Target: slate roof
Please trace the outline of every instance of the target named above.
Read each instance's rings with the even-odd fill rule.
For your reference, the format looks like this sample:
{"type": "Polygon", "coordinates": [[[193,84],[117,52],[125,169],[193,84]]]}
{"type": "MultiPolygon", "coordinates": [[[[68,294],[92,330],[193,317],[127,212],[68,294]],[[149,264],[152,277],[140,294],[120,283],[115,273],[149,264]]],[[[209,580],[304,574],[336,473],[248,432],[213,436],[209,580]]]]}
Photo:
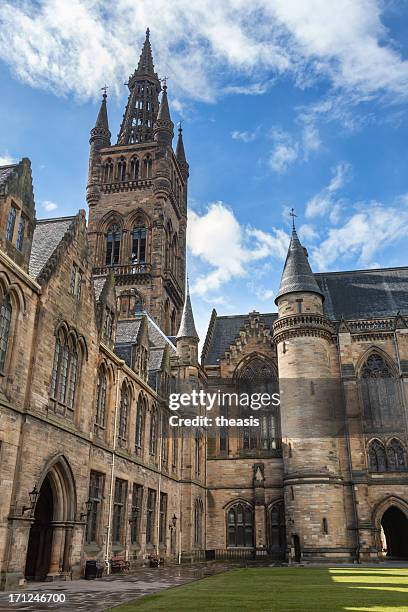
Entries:
{"type": "Polygon", "coordinates": [[[189,338],[199,340],[195,325],[191,302],[190,297],[189,288],[187,282],[187,290],[186,297],[183,309],[179,330],[177,334],[177,338],[189,338]]]}
{"type": "Polygon", "coordinates": [[[306,252],[300,242],[295,229],[293,229],[290,243],[281,279],[280,287],[275,299],[275,303],[277,303],[278,298],[288,293],[304,291],[316,293],[322,295],[310,266],[306,252]]]}
{"type": "MultiPolygon", "coordinates": [[[[244,328],[245,324],[249,322],[249,314],[243,315],[221,316],[216,317],[214,326],[209,343],[206,354],[203,361],[203,365],[217,365],[219,361],[223,356],[225,352],[233,342],[239,335],[240,330],[244,328]]],[[[277,317],[277,313],[259,314],[260,319],[267,327],[271,328],[273,323],[277,317]]]]}
{"type": "Polygon", "coordinates": [[[33,236],[32,249],[29,264],[29,274],[36,279],[44,267],[73,221],[75,220],[75,216],[70,217],[66,217],[51,219],[46,219],[37,221],[33,236]]]}
{"type": "Polygon", "coordinates": [[[398,311],[404,315],[408,315],[408,267],[362,270],[341,272],[319,273],[314,275],[325,297],[324,310],[328,317],[339,322],[342,316],[345,320],[361,319],[370,319],[396,315],[398,311]]]}
{"type": "Polygon", "coordinates": [[[107,282],[107,277],[95,277],[91,280],[93,280],[94,292],[96,301],[100,300],[99,299],[106,282],[107,282]]]}
{"type": "Polygon", "coordinates": [[[3,185],[18,166],[18,164],[11,164],[13,165],[0,166],[0,185],[3,185]]]}
{"type": "Polygon", "coordinates": [[[163,347],[151,347],[150,349],[149,356],[149,360],[148,367],[149,371],[152,370],[159,370],[161,367],[162,362],[165,348],[163,347]]]}
{"type": "Polygon", "coordinates": [[[116,339],[115,344],[129,344],[136,343],[137,341],[142,319],[139,316],[137,319],[127,320],[120,320],[117,322],[116,339]]]}

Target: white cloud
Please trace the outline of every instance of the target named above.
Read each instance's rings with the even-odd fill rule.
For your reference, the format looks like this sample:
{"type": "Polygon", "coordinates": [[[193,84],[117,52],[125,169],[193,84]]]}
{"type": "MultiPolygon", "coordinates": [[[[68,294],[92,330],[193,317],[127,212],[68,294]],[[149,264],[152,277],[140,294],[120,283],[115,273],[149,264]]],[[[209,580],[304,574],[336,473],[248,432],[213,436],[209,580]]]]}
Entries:
{"type": "Polygon", "coordinates": [[[229,93],[247,95],[261,95],[265,93],[270,88],[270,83],[265,82],[263,83],[254,83],[246,85],[238,86],[226,86],[224,89],[224,93],[229,93]]]}
{"type": "Polygon", "coordinates": [[[381,19],[386,3],[376,0],[337,0],[335,10],[328,0],[255,0],[250,4],[245,0],[197,0],[193,3],[186,0],[151,0],[147,2],[128,0],[72,0],[68,3],[60,0],[3,0],[0,6],[0,55],[19,79],[36,87],[49,88],[60,96],[72,92],[83,98],[94,97],[106,81],[117,92],[123,91],[122,82],[136,66],[146,26],[151,28],[156,64],[162,74],[169,74],[171,88],[178,96],[211,101],[227,90],[237,93],[262,94],[272,75],[287,74],[303,86],[324,77],[329,79],[335,92],[341,90],[364,96],[383,94],[406,99],[408,91],[408,62],[402,58],[381,19]],[[225,82],[230,75],[227,68],[244,84],[229,85],[225,82]]]}
{"type": "Polygon", "coordinates": [[[308,241],[310,242],[316,240],[319,236],[318,232],[316,230],[312,225],[308,224],[302,224],[297,231],[298,234],[302,242],[303,241],[308,241]]]}
{"type": "Polygon", "coordinates": [[[58,207],[59,206],[55,203],[47,200],[42,202],[42,208],[48,212],[50,212],[57,209],[58,207]]]}
{"type": "Polygon", "coordinates": [[[16,163],[16,160],[13,158],[7,153],[6,153],[1,156],[0,157],[0,166],[4,166],[9,165],[16,163]]]}
{"type": "Polygon", "coordinates": [[[193,256],[198,258],[210,268],[208,274],[199,276],[192,288],[192,292],[204,296],[212,291],[216,291],[225,283],[236,277],[245,276],[255,263],[271,256],[282,259],[286,254],[289,238],[284,231],[275,229],[271,234],[255,228],[241,226],[230,208],[222,202],[218,202],[210,204],[203,215],[190,211],[187,240],[188,246],[193,256]]]}
{"type": "Polygon", "coordinates": [[[320,245],[312,250],[312,259],[317,270],[324,270],[335,264],[348,261],[356,258],[359,265],[366,267],[373,267],[375,263],[374,257],[383,249],[403,238],[408,238],[408,210],[402,210],[392,207],[386,207],[382,204],[377,202],[371,202],[364,205],[364,211],[355,213],[340,227],[330,229],[328,236],[320,245]]]}
{"type": "Polygon", "coordinates": [[[249,131],[233,131],[231,134],[232,139],[236,140],[240,140],[245,143],[248,143],[254,141],[257,137],[259,129],[256,130],[251,132],[249,131]]]}
{"type": "Polygon", "coordinates": [[[299,153],[299,144],[295,142],[289,133],[277,127],[272,129],[271,134],[274,145],[269,160],[269,166],[274,171],[281,174],[286,172],[289,166],[297,160],[299,153]]]}
{"type": "Polygon", "coordinates": [[[319,193],[312,197],[306,204],[306,218],[313,218],[318,216],[322,216],[329,213],[331,222],[336,223],[338,222],[341,209],[341,201],[337,199],[336,195],[350,178],[351,168],[350,164],[346,162],[341,162],[333,170],[333,175],[328,185],[322,189],[319,193]]]}

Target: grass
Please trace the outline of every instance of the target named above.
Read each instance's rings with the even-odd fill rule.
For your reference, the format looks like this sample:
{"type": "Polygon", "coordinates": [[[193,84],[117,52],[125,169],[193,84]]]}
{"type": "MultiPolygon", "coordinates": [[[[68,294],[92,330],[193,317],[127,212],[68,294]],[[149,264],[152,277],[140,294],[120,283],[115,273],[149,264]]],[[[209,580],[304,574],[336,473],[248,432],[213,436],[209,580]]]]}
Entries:
{"type": "Polygon", "coordinates": [[[144,597],[114,609],[117,612],[178,611],[208,611],[329,612],[347,611],[358,612],[408,612],[408,568],[337,568],[261,568],[239,569],[200,580],[190,584],[163,591],[159,594],[144,597]]]}

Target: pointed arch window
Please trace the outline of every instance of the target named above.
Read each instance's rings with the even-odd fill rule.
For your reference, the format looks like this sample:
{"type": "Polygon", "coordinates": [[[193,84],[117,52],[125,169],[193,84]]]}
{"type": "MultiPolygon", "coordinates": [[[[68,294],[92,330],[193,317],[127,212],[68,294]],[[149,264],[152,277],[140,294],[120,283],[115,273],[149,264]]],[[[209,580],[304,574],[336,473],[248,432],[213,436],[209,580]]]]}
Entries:
{"type": "Polygon", "coordinates": [[[145,402],[142,396],[139,396],[137,407],[136,418],[135,444],[135,449],[136,453],[140,455],[142,451],[144,437],[145,417],[145,402]]]}
{"type": "Polygon", "coordinates": [[[284,505],[283,501],[279,501],[272,506],[269,511],[269,545],[271,553],[275,555],[281,556],[285,555],[286,541],[285,520],[284,505]]]}
{"type": "Polygon", "coordinates": [[[125,445],[127,440],[128,426],[129,411],[130,403],[130,389],[125,381],[122,386],[120,403],[119,412],[118,435],[118,440],[121,446],[125,445]]]}
{"type": "Polygon", "coordinates": [[[6,360],[9,341],[10,330],[12,314],[12,307],[11,298],[8,293],[4,298],[0,310],[0,371],[4,371],[5,367],[6,360]]]}
{"type": "Polygon", "coordinates": [[[18,230],[16,244],[16,248],[21,251],[22,251],[24,241],[24,237],[26,224],[25,216],[21,215],[18,226],[18,230]]]}
{"type": "Polygon", "coordinates": [[[157,426],[158,428],[156,409],[154,408],[151,415],[150,432],[149,447],[149,451],[150,455],[154,456],[156,455],[157,447],[157,426]]]}
{"type": "Polygon", "coordinates": [[[389,443],[387,446],[387,451],[388,467],[389,471],[406,471],[407,467],[406,455],[404,447],[398,439],[394,438],[389,443]]]}
{"type": "Polygon", "coordinates": [[[112,224],[108,230],[107,234],[106,253],[106,266],[114,265],[119,263],[120,256],[121,234],[120,227],[116,224],[112,224]]]}
{"type": "Polygon", "coordinates": [[[373,472],[385,472],[387,469],[387,461],[386,452],[384,447],[382,443],[378,440],[373,440],[369,446],[368,452],[369,466],[369,470],[373,472]]]}
{"type": "Polygon", "coordinates": [[[121,181],[125,181],[126,179],[126,165],[127,167],[126,161],[122,158],[121,158],[117,166],[117,172],[118,180],[121,181]]]}
{"type": "Polygon", "coordinates": [[[153,165],[152,159],[150,155],[146,155],[144,159],[143,160],[143,178],[148,179],[152,178],[152,163],[153,165]]]}
{"type": "MultiPolygon", "coordinates": [[[[58,405],[64,408],[63,414],[72,416],[75,407],[78,384],[79,373],[82,354],[82,350],[77,340],[71,335],[68,337],[61,329],[57,334],[54,351],[54,355],[50,386],[50,396],[56,410],[58,405]]],[[[60,408],[57,412],[61,412],[60,408]]]]}
{"type": "Polygon", "coordinates": [[[96,399],[95,422],[95,429],[97,434],[101,432],[105,428],[106,420],[106,407],[107,385],[107,379],[105,369],[102,365],[98,371],[97,385],[96,390],[96,399]]]}
{"type": "Polygon", "coordinates": [[[227,528],[228,536],[227,547],[245,547],[249,548],[253,547],[253,512],[252,508],[241,503],[238,503],[230,508],[227,513],[227,528]]]}
{"type": "Polygon", "coordinates": [[[142,222],[137,222],[133,228],[132,239],[132,263],[146,263],[146,246],[147,230],[145,226],[142,222]]]}
{"type": "Polygon", "coordinates": [[[377,428],[382,428],[392,424],[392,422],[399,418],[400,406],[398,387],[398,379],[395,378],[391,369],[383,356],[378,352],[374,352],[368,356],[361,369],[360,374],[360,386],[363,404],[364,416],[367,424],[372,427],[377,428]]]}
{"type": "Polygon", "coordinates": [[[104,166],[103,175],[103,182],[112,182],[113,178],[114,165],[111,159],[109,159],[105,162],[104,166]]]}
{"type": "Polygon", "coordinates": [[[135,156],[131,158],[130,165],[130,176],[131,180],[137,181],[139,178],[139,160],[137,156],[135,156]]]}

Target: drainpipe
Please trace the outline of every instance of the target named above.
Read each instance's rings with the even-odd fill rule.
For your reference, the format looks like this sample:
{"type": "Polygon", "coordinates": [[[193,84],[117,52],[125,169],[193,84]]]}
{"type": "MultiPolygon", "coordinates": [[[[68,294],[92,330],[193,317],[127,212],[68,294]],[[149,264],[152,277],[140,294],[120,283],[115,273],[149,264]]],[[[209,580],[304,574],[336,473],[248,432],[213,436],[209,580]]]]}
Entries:
{"type": "Polygon", "coordinates": [[[112,518],[113,514],[113,497],[114,479],[117,433],[117,421],[119,401],[119,391],[120,387],[119,370],[118,368],[117,375],[116,400],[115,401],[114,426],[113,437],[111,470],[110,480],[109,503],[108,525],[107,530],[107,535],[105,555],[105,562],[107,570],[107,574],[109,575],[111,569],[109,561],[110,558],[111,544],[112,518]]]}
{"type": "Polygon", "coordinates": [[[159,443],[159,461],[158,465],[159,469],[158,484],[158,491],[156,503],[156,515],[157,519],[156,530],[156,553],[159,557],[159,547],[160,525],[160,499],[161,489],[162,467],[162,456],[163,438],[162,440],[163,432],[163,417],[162,408],[159,413],[160,418],[159,421],[159,430],[160,434],[158,439],[159,443]]]}

